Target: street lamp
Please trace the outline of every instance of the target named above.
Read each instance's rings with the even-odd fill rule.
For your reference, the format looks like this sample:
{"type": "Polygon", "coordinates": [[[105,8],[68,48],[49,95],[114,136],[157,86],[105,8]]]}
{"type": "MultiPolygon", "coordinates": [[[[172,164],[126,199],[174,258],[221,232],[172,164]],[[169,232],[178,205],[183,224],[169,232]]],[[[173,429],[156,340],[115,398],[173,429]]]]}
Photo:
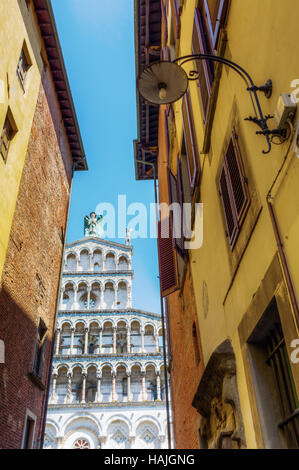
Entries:
{"type": "Polygon", "coordinates": [[[192,70],[186,73],[182,66],[188,62],[196,60],[203,60],[222,63],[235,71],[245,81],[247,91],[249,92],[254,111],[254,115],[244,119],[258,124],[261,129],[255,133],[260,134],[265,136],[268,146],[267,150],[261,151],[264,155],[271,151],[271,143],[270,136],[275,135],[283,135],[284,130],[276,129],[270,130],[267,123],[268,119],[273,118],[273,115],[264,115],[261,106],[257,92],[263,92],[267,98],[270,98],[272,93],[272,81],[270,78],[263,86],[257,87],[254,83],[250,75],[239,65],[225,58],[208,54],[192,54],[177,58],[172,61],[161,61],[152,63],[142,71],[137,80],[137,87],[140,93],[147,102],[158,105],[172,103],[180,99],[186,93],[188,86],[188,81],[199,79],[199,72],[192,70]]]}

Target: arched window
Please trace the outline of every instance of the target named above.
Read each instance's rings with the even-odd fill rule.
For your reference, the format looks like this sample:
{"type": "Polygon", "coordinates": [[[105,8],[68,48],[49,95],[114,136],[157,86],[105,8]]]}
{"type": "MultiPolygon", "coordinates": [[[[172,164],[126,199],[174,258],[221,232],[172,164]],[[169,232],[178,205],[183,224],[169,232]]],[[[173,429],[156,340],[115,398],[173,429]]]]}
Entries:
{"type": "Polygon", "coordinates": [[[74,442],[73,447],[75,449],[88,449],[90,448],[90,444],[89,441],[84,438],[79,438],[81,439],[78,439],[74,442]]]}

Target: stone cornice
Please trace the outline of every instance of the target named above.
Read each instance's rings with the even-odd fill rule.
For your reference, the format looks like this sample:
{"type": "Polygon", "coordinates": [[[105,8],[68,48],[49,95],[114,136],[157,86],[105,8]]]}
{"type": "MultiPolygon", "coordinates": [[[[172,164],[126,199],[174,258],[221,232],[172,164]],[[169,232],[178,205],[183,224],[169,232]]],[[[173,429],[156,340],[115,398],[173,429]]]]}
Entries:
{"type": "Polygon", "coordinates": [[[59,404],[49,404],[48,407],[49,410],[53,410],[58,409],[58,410],[67,409],[73,409],[77,408],[81,409],[102,408],[121,408],[148,407],[153,407],[156,409],[159,407],[163,408],[167,405],[165,401],[144,401],[140,402],[113,402],[91,403],[84,403],[86,404],[81,403],[67,404],[63,403],[59,404]]]}
{"type": "Polygon", "coordinates": [[[66,316],[86,316],[90,317],[91,316],[95,317],[98,316],[102,317],[103,316],[122,316],[126,315],[137,316],[145,316],[149,318],[158,319],[156,320],[161,320],[161,315],[141,310],[137,309],[125,309],[112,311],[112,310],[103,309],[103,310],[84,311],[80,310],[59,310],[58,315],[59,317],[66,316]]]}
{"type": "Polygon", "coordinates": [[[81,239],[66,244],[66,248],[72,247],[76,245],[82,244],[86,244],[88,242],[92,241],[102,245],[115,247],[125,251],[133,253],[133,247],[130,245],[121,244],[116,242],[109,241],[98,237],[90,236],[88,236],[81,239]]]}
{"type": "Polygon", "coordinates": [[[92,271],[76,271],[70,272],[64,271],[62,276],[64,277],[62,278],[69,277],[74,277],[72,276],[81,277],[88,276],[101,277],[108,276],[110,277],[114,275],[121,276],[125,275],[129,275],[133,276],[134,272],[133,270],[126,270],[120,271],[112,270],[110,271],[109,270],[105,271],[98,272],[92,271]]]}
{"type": "Polygon", "coordinates": [[[56,363],[79,362],[94,362],[117,361],[123,361],[121,362],[130,361],[138,361],[159,360],[163,361],[163,357],[162,353],[135,353],[127,354],[129,353],[121,354],[113,353],[109,354],[99,354],[73,355],[55,355],[53,361],[56,363]]]}

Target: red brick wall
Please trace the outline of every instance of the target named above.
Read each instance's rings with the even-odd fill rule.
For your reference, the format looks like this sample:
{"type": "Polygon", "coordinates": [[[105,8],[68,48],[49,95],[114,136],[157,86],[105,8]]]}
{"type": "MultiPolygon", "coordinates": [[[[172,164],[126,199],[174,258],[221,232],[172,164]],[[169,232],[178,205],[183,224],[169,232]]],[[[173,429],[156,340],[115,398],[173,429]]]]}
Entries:
{"type": "Polygon", "coordinates": [[[189,265],[183,291],[181,297],[177,291],[168,297],[168,311],[172,357],[171,366],[171,376],[172,405],[174,426],[175,442],[177,449],[199,449],[198,428],[199,413],[192,406],[192,402],[204,369],[203,364],[197,320],[197,316],[191,275],[189,265]],[[194,343],[192,331],[194,321],[196,325],[200,359],[199,363],[197,363],[194,343]]]}
{"type": "Polygon", "coordinates": [[[21,448],[26,409],[28,409],[38,417],[34,439],[37,447],[41,437],[46,393],[33,383],[28,374],[32,369],[37,328],[41,316],[48,327],[48,341],[43,378],[46,386],[50,363],[50,354],[63,244],[62,230],[65,231],[66,219],[72,170],[71,156],[64,129],[61,124],[61,116],[49,72],[45,70],[42,81],[18,197],[3,274],[0,286],[0,338],[4,339],[6,355],[4,364],[0,364],[0,448],[21,448]]]}

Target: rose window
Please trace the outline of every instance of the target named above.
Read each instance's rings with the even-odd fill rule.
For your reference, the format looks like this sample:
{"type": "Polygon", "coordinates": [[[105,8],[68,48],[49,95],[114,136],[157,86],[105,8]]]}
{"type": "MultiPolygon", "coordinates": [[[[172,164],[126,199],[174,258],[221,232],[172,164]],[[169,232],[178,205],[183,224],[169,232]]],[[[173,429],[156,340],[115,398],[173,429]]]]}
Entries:
{"type": "Polygon", "coordinates": [[[81,439],[83,438],[76,440],[73,446],[74,449],[89,449],[90,447],[89,442],[85,439],[81,439]]]}

